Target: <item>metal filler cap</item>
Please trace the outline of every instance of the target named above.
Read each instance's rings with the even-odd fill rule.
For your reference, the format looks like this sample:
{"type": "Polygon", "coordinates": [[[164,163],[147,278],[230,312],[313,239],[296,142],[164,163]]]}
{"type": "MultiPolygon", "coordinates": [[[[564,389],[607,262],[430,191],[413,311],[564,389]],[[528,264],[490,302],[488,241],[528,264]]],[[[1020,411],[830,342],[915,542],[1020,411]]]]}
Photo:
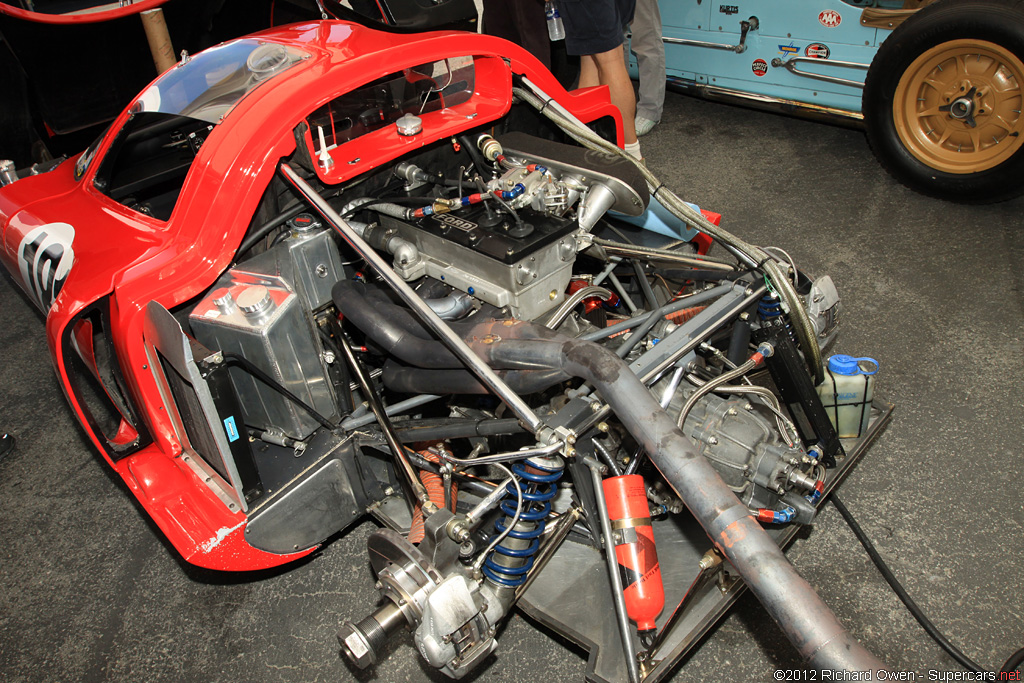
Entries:
{"type": "Polygon", "coordinates": [[[213,292],[213,302],[219,311],[223,314],[227,315],[233,312],[236,308],[236,303],[230,291],[226,288],[222,288],[213,292]]]}
{"type": "Polygon", "coordinates": [[[312,215],[308,213],[301,213],[288,221],[288,225],[297,232],[302,233],[312,232],[319,229],[321,226],[320,222],[312,215]]]}
{"type": "Polygon", "coordinates": [[[406,136],[414,136],[422,131],[422,119],[415,115],[406,113],[396,121],[396,128],[399,135],[406,136]]]}
{"type": "Polygon", "coordinates": [[[246,316],[253,317],[257,316],[270,310],[273,304],[269,291],[266,286],[260,285],[246,287],[236,298],[238,306],[246,316]]]}

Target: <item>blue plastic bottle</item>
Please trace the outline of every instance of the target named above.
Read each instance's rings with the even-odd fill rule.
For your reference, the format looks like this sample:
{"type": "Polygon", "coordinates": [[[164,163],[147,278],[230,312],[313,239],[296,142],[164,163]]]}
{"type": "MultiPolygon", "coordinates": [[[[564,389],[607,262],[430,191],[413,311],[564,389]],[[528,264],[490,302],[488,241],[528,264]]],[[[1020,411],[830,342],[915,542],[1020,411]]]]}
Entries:
{"type": "Polygon", "coordinates": [[[878,362],[871,358],[856,358],[846,355],[838,354],[829,358],[823,382],[816,388],[826,411],[840,438],[858,438],[866,430],[870,415],[870,405],[872,400],[874,376],[879,368],[878,362]],[[874,369],[870,371],[862,370],[861,363],[874,364],[874,369]]]}

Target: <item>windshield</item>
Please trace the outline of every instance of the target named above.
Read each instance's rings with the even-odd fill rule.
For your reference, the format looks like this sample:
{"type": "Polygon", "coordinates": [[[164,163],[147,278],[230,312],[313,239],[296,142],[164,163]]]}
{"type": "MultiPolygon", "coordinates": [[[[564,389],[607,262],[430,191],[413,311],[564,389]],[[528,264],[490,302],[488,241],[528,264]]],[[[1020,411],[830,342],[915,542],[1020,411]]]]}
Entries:
{"type": "Polygon", "coordinates": [[[170,69],[143,92],[133,109],[133,113],[150,112],[181,115],[215,124],[219,122],[244,95],[266,80],[283,72],[310,55],[296,48],[252,39],[243,39],[229,42],[207,50],[170,69]]]}

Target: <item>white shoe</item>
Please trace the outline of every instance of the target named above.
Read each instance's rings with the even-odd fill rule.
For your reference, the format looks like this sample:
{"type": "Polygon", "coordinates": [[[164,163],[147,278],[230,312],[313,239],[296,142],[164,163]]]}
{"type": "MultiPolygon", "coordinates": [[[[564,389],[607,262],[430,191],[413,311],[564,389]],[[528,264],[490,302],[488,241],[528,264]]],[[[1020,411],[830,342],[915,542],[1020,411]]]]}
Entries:
{"type": "Polygon", "coordinates": [[[638,115],[635,119],[636,136],[642,136],[650,132],[658,122],[646,118],[638,115]]]}

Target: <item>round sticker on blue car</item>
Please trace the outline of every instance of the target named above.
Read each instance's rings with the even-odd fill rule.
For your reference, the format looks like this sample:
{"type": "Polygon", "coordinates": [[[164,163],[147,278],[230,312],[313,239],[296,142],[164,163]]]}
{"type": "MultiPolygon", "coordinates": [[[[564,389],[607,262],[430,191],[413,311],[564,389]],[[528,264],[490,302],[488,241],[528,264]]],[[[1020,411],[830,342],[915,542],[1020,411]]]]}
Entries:
{"type": "Polygon", "coordinates": [[[822,43],[812,43],[805,48],[805,56],[810,58],[825,59],[829,59],[830,55],[830,48],[826,45],[822,43]]]}
{"type": "Polygon", "coordinates": [[[839,12],[831,9],[827,9],[820,12],[818,16],[819,23],[827,28],[834,28],[839,26],[842,22],[842,18],[839,12]]]}
{"type": "Polygon", "coordinates": [[[74,228],[66,223],[51,223],[34,228],[25,235],[18,248],[17,259],[26,290],[45,313],[49,311],[65,282],[73,264],[74,256],[72,245],[75,234],[74,228]]]}

